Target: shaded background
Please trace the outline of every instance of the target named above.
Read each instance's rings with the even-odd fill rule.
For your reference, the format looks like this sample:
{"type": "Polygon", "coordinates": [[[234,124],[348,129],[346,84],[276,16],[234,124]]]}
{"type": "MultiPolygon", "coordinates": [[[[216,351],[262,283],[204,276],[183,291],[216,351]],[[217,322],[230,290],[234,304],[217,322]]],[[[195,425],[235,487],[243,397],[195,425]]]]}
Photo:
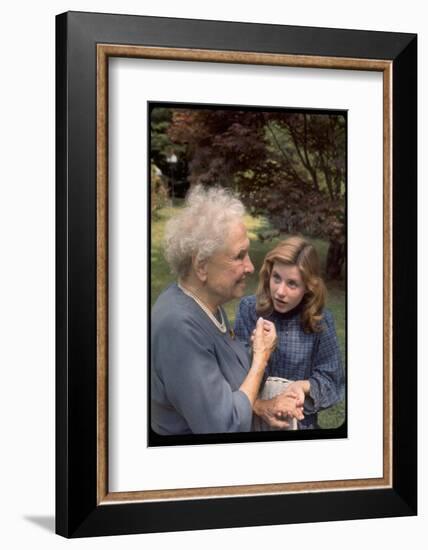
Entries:
{"type": "MultiPolygon", "coordinates": [[[[317,248],[328,290],[327,306],[334,314],[344,369],[346,356],[346,170],[347,131],[346,113],[321,111],[263,110],[253,108],[184,106],[161,104],[152,104],[150,110],[151,210],[151,304],[153,305],[161,291],[174,281],[163,255],[162,242],[166,222],[182,208],[187,191],[193,184],[220,185],[231,188],[240,195],[247,208],[246,224],[249,231],[250,255],[256,270],[247,283],[246,294],[255,294],[259,271],[266,253],[281,240],[297,233],[304,235],[317,248]]],[[[319,414],[319,422],[322,428],[336,428],[344,422],[345,406],[342,402],[319,414]]],[[[239,299],[225,305],[229,319],[233,323],[239,299]]]]}

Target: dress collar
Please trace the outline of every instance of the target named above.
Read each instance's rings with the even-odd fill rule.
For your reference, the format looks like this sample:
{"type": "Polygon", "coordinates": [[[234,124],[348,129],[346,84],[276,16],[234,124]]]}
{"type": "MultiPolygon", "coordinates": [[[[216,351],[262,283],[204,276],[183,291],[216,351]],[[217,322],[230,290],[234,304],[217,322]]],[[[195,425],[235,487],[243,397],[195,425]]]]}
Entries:
{"type": "Polygon", "coordinates": [[[279,320],[289,320],[301,315],[302,310],[303,306],[302,300],[296,307],[289,311],[285,313],[278,312],[274,310],[273,311],[271,315],[272,318],[279,320]]]}

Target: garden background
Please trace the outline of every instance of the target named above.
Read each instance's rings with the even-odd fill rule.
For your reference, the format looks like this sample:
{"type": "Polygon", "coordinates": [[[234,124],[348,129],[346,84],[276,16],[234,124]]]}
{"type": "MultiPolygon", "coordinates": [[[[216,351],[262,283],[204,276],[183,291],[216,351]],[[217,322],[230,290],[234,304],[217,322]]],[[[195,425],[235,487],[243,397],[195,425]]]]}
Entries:
{"type": "MultiPolygon", "coordinates": [[[[320,256],[328,292],[327,305],[334,315],[344,369],[346,358],[346,113],[328,112],[223,108],[203,108],[152,105],[150,121],[151,195],[151,306],[155,302],[160,292],[174,280],[163,255],[162,244],[165,222],[183,206],[185,194],[191,185],[196,184],[229,186],[240,195],[247,208],[248,213],[245,220],[250,237],[250,256],[256,272],[248,281],[245,294],[255,294],[259,272],[265,254],[281,240],[292,234],[303,234],[316,248],[320,256]]],[[[322,428],[333,428],[342,425],[345,417],[345,402],[320,413],[319,422],[322,428]]],[[[233,324],[238,299],[225,305],[228,316],[233,324]]]]}

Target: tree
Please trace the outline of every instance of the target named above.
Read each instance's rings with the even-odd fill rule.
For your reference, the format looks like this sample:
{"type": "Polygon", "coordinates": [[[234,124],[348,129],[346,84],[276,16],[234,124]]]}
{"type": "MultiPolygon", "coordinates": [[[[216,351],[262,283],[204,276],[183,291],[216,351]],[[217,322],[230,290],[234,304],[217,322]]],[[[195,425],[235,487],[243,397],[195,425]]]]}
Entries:
{"type": "Polygon", "coordinates": [[[346,121],[342,115],[306,113],[195,109],[179,109],[173,111],[171,124],[168,129],[168,136],[172,142],[186,147],[189,169],[189,181],[193,184],[228,184],[240,191],[242,197],[253,213],[265,213],[279,230],[291,233],[300,232],[325,238],[329,241],[326,270],[327,276],[339,279],[345,257],[345,203],[344,199],[346,179],[346,121]]]}
{"type": "Polygon", "coordinates": [[[153,163],[151,163],[151,210],[152,216],[157,217],[158,211],[166,205],[168,201],[168,190],[160,169],[153,163]]]}
{"type": "Polygon", "coordinates": [[[164,180],[166,181],[171,193],[173,186],[172,180],[174,177],[175,185],[175,190],[177,193],[177,183],[186,183],[180,186],[180,194],[184,194],[187,189],[187,176],[188,172],[186,151],[186,147],[176,143],[172,142],[168,134],[168,129],[171,124],[173,112],[170,108],[155,106],[150,111],[150,149],[151,163],[155,164],[164,176],[164,180]],[[176,159],[173,170],[169,160],[174,154],[176,159]]]}

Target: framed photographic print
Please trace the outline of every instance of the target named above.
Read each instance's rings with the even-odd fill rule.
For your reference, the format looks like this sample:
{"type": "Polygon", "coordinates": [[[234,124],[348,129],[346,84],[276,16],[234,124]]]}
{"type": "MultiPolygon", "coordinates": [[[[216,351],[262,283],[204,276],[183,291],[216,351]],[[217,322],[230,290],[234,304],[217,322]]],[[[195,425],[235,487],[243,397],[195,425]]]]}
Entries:
{"type": "MultiPolygon", "coordinates": [[[[57,489],[56,502],[57,534],[73,537],[412,515],[417,512],[416,445],[416,35],[405,34],[69,12],[57,16],[57,378],[56,387],[57,489]],[[251,348],[250,332],[243,331],[241,304],[261,304],[257,275],[266,264],[269,252],[298,238],[316,252],[328,293],[321,303],[332,313],[323,313],[324,330],[303,330],[304,311],[315,293],[296,260],[286,265],[300,269],[283,278],[302,290],[295,301],[277,291],[285,264],[275,259],[266,286],[279,338],[260,386],[267,388],[285,379],[309,383],[293,423],[298,429],[271,429],[280,416],[264,431],[254,424],[257,396],[242,378],[223,369],[222,357],[232,349],[248,371],[250,357],[237,349],[251,348]],[[208,297],[224,295],[217,310],[195,293],[189,274],[205,277],[205,262],[192,263],[176,277],[164,259],[162,242],[172,220],[184,218],[200,188],[239,198],[245,208],[246,237],[236,283],[229,295],[222,268],[208,297]],[[197,330],[205,323],[224,340],[198,351],[202,337],[195,335],[196,348],[182,350],[193,329],[176,313],[188,308],[198,317],[197,330]],[[218,396],[232,395],[233,422],[224,424],[208,423],[216,406],[228,420],[227,405],[218,396]],[[159,324],[159,300],[163,301],[163,324],[159,324]],[[328,326],[333,338],[325,345],[328,326]],[[241,285],[244,270],[250,277],[241,285]]],[[[189,228],[210,216],[208,202],[189,228]]],[[[210,224],[204,234],[215,233],[218,223],[210,224]]],[[[181,240],[184,229],[174,231],[181,240]]],[[[290,403],[300,400],[293,392],[290,403]]]]}

